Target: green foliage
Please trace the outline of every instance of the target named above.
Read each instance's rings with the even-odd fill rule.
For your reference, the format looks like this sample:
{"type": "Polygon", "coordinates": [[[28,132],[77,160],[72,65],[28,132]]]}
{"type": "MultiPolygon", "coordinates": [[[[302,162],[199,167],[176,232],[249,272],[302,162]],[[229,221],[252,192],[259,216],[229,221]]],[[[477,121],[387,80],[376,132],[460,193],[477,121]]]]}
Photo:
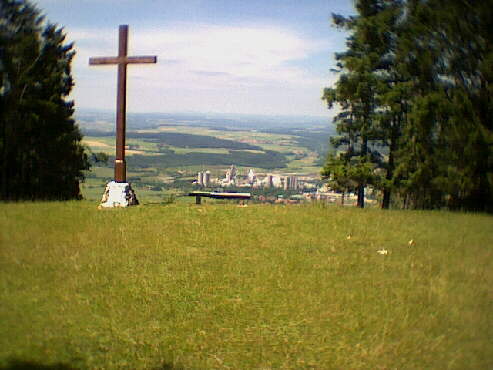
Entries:
{"type": "Polygon", "coordinates": [[[492,367],[493,307],[491,297],[493,256],[489,247],[493,242],[492,217],[486,215],[420,211],[388,211],[322,206],[208,205],[140,206],[128,209],[97,210],[96,203],[82,202],[28,203],[0,204],[0,223],[6,232],[0,233],[1,256],[0,265],[0,369],[15,361],[47,366],[64,363],[67,368],[142,369],[169,368],[200,369],[440,369],[487,369],[492,367]]]}
{"type": "MultiPolygon", "coordinates": [[[[270,200],[278,198],[280,196],[285,199],[289,199],[292,195],[299,195],[300,192],[295,190],[285,190],[281,188],[267,187],[263,187],[259,188],[247,189],[254,197],[259,196],[263,196],[271,199],[270,200]]],[[[246,188],[238,188],[237,191],[240,192],[245,192],[246,188]]],[[[230,191],[229,189],[228,187],[228,191],[230,191]]]]}
{"type": "Polygon", "coordinates": [[[332,141],[334,147],[344,152],[337,158],[332,155],[328,158],[322,175],[330,171],[332,182],[336,188],[348,188],[348,183],[355,183],[358,195],[358,205],[364,208],[364,187],[370,183],[379,183],[377,173],[372,170],[381,162],[380,153],[372,148],[381,137],[381,129],[378,124],[381,114],[378,110],[381,89],[384,84],[384,76],[381,71],[387,63],[388,45],[391,39],[389,29],[389,25],[396,14],[392,11],[394,7],[380,1],[357,1],[356,6],[360,16],[347,18],[334,15],[332,20],[336,26],[352,32],[347,42],[348,48],[346,52],[336,54],[339,77],[334,88],[325,89],[323,98],[331,109],[336,103],[341,108],[341,112],[334,119],[338,132],[341,136],[332,141]],[[340,166],[346,167],[343,171],[340,166]]]}
{"type": "Polygon", "coordinates": [[[108,164],[109,160],[109,155],[103,152],[98,152],[96,153],[91,153],[90,160],[93,164],[104,165],[108,164]]]}
{"type": "Polygon", "coordinates": [[[81,144],[81,135],[72,118],[73,110],[73,102],[65,100],[73,85],[70,66],[74,53],[71,44],[65,44],[65,36],[62,29],[44,21],[38,10],[27,1],[22,0],[3,0],[0,4],[0,176],[0,199],[14,200],[23,199],[70,199],[80,197],[79,183],[83,178],[83,170],[88,168],[87,157],[81,144]]]}
{"type": "Polygon", "coordinates": [[[432,183],[427,188],[427,196],[434,203],[445,203],[451,207],[473,210],[493,210],[493,183],[489,180],[493,172],[493,129],[492,118],[493,106],[491,86],[493,80],[491,59],[493,54],[491,28],[493,24],[490,11],[493,1],[485,1],[472,6],[465,2],[436,0],[428,2],[418,2],[410,9],[409,18],[416,29],[405,36],[407,43],[405,51],[416,59],[416,90],[419,94],[410,116],[414,129],[410,131],[407,149],[413,149],[418,159],[410,180],[419,179],[421,184],[432,183]],[[424,63],[419,61],[424,48],[428,49],[424,63]],[[441,199],[434,198],[432,193],[441,193],[441,199]],[[421,43],[411,42],[417,38],[417,30],[421,43]]]}
{"type": "Polygon", "coordinates": [[[347,157],[342,153],[338,156],[333,153],[329,153],[326,160],[325,164],[321,172],[322,178],[328,180],[330,187],[337,191],[344,192],[354,192],[357,187],[357,183],[352,177],[349,172],[351,168],[348,164],[347,157]]]}
{"type": "MultiPolygon", "coordinates": [[[[360,0],[355,3],[359,16],[347,18],[334,15],[334,24],[351,32],[346,52],[337,54],[338,66],[342,73],[334,88],[325,90],[324,97],[331,109],[337,103],[342,112],[334,119],[342,138],[337,142],[347,157],[356,156],[375,165],[373,184],[383,190],[383,208],[389,208],[391,192],[396,193],[403,201],[402,206],[413,208],[435,208],[446,206],[455,209],[493,211],[493,108],[492,93],[493,65],[491,0],[472,5],[465,1],[423,0],[404,1],[360,0]],[[384,157],[371,154],[372,143],[383,146],[384,157]]],[[[352,166],[353,162],[348,158],[338,162],[329,157],[325,170],[334,165],[352,166]]],[[[350,171],[346,171],[340,176],[347,176],[350,171]]]]}
{"type": "Polygon", "coordinates": [[[166,194],[164,198],[163,199],[163,203],[166,204],[171,204],[175,203],[176,199],[176,195],[173,193],[169,193],[171,194],[166,194]]]}
{"type": "Polygon", "coordinates": [[[127,158],[128,165],[134,168],[139,168],[154,167],[163,168],[198,165],[199,166],[215,165],[230,166],[232,163],[238,166],[253,167],[258,167],[267,169],[280,168],[285,167],[287,162],[286,157],[281,153],[273,151],[266,151],[263,153],[256,153],[240,150],[230,150],[228,154],[208,153],[191,153],[177,154],[171,150],[167,150],[167,154],[161,155],[148,156],[142,155],[132,155],[127,158]]]}

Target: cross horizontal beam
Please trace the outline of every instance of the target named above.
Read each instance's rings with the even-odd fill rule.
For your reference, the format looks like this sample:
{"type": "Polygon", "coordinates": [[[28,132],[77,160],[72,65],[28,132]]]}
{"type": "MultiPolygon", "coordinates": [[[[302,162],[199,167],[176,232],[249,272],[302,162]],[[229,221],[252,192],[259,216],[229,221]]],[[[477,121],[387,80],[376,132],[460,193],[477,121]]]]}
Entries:
{"type": "Polygon", "coordinates": [[[157,63],[157,56],[133,56],[135,57],[129,56],[131,57],[93,57],[89,59],[89,65],[97,65],[120,64],[131,64],[152,63],[157,63]]]}

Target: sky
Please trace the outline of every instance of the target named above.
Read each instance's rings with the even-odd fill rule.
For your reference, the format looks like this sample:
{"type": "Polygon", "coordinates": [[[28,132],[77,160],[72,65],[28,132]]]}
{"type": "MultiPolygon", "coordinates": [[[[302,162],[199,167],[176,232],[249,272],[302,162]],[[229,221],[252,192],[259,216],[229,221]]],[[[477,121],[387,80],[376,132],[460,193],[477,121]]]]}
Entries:
{"type": "Polygon", "coordinates": [[[323,88],[332,85],[338,77],[329,71],[335,65],[334,52],[344,51],[346,34],[331,25],[331,13],[347,15],[355,13],[351,0],[32,0],[49,21],[64,27],[68,41],[73,42],[77,53],[72,66],[75,87],[70,97],[75,100],[76,108],[115,110],[117,66],[88,66],[89,57],[116,56],[118,47],[118,25],[129,24],[128,55],[157,55],[157,64],[129,65],[127,75],[127,112],[162,112],[171,113],[186,112],[308,116],[328,116],[327,107],[321,99],[323,88]]]}

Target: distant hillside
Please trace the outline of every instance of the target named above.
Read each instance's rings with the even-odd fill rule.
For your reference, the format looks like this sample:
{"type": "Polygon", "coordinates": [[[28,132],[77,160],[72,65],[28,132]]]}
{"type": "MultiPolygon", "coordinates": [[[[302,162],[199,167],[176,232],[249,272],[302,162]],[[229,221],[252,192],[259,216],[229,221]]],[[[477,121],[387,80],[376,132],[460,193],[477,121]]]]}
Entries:
{"type": "MultiPolygon", "coordinates": [[[[144,139],[151,142],[157,142],[178,147],[186,148],[190,147],[195,148],[222,148],[236,150],[261,150],[261,147],[257,146],[230,140],[220,139],[212,136],[178,133],[170,132],[154,133],[127,132],[126,138],[144,139]]],[[[106,132],[102,133],[96,130],[86,130],[84,135],[91,136],[114,136],[114,132],[106,132]]]]}
{"type": "MultiPolygon", "coordinates": [[[[255,115],[195,113],[127,113],[127,129],[140,129],[157,127],[163,125],[178,125],[204,127],[213,128],[223,130],[258,130],[281,129],[299,129],[330,128],[332,119],[329,114],[325,117],[297,116],[269,116],[255,115]]],[[[114,130],[115,112],[105,111],[78,110],[76,113],[76,119],[82,129],[114,130]]]]}
{"type": "MultiPolygon", "coordinates": [[[[153,156],[143,155],[132,155],[127,158],[127,163],[130,168],[147,168],[152,167],[164,170],[167,168],[190,166],[230,166],[232,163],[238,166],[253,167],[259,167],[265,169],[277,169],[286,167],[287,161],[285,155],[272,151],[268,151],[260,153],[253,153],[241,150],[230,150],[228,154],[208,153],[190,153],[178,154],[170,150],[166,154],[153,156]]],[[[110,156],[110,164],[113,160],[113,156],[110,156]]]]}

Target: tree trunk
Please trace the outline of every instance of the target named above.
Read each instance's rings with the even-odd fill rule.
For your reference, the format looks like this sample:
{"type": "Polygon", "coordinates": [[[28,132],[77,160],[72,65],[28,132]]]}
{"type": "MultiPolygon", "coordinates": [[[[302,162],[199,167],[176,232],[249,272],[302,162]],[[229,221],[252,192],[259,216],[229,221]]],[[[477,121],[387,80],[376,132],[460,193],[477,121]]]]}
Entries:
{"type": "Polygon", "coordinates": [[[360,208],[364,208],[365,203],[364,201],[365,191],[365,186],[363,185],[359,185],[357,189],[357,206],[360,208]]]}
{"type": "MultiPolygon", "coordinates": [[[[364,195],[365,197],[365,184],[361,183],[360,183],[357,188],[357,206],[360,208],[364,208],[365,204],[364,195]]],[[[362,139],[361,153],[362,157],[364,157],[366,162],[366,157],[368,153],[368,140],[366,136],[363,136],[362,139]]]]}
{"type": "Polygon", "coordinates": [[[381,208],[384,209],[389,209],[390,207],[391,190],[389,188],[385,188],[383,192],[383,196],[381,208]]]}
{"type": "Polygon", "coordinates": [[[385,187],[383,196],[382,205],[382,209],[390,209],[390,204],[392,188],[389,184],[393,177],[395,168],[395,154],[398,149],[398,141],[400,137],[401,133],[401,129],[402,125],[406,118],[407,104],[403,101],[401,101],[401,113],[394,115],[391,125],[391,129],[389,149],[389,158],[387,172],[386,177],[387,183],[385,187]]]}
{"type": "Polygon", "coordinates": [[[397,149],[397,134],[393,128],[392,133],[390,140],[388,168],[387,169],[386,178],[387,182],[384,189],[383,196],[382,204],[381,209],[390,209],[391,192],[391,188],[389,184],[393,177],[395,166],[395,162],[394,158],[395,156],[395,152],[397,149]]]}

